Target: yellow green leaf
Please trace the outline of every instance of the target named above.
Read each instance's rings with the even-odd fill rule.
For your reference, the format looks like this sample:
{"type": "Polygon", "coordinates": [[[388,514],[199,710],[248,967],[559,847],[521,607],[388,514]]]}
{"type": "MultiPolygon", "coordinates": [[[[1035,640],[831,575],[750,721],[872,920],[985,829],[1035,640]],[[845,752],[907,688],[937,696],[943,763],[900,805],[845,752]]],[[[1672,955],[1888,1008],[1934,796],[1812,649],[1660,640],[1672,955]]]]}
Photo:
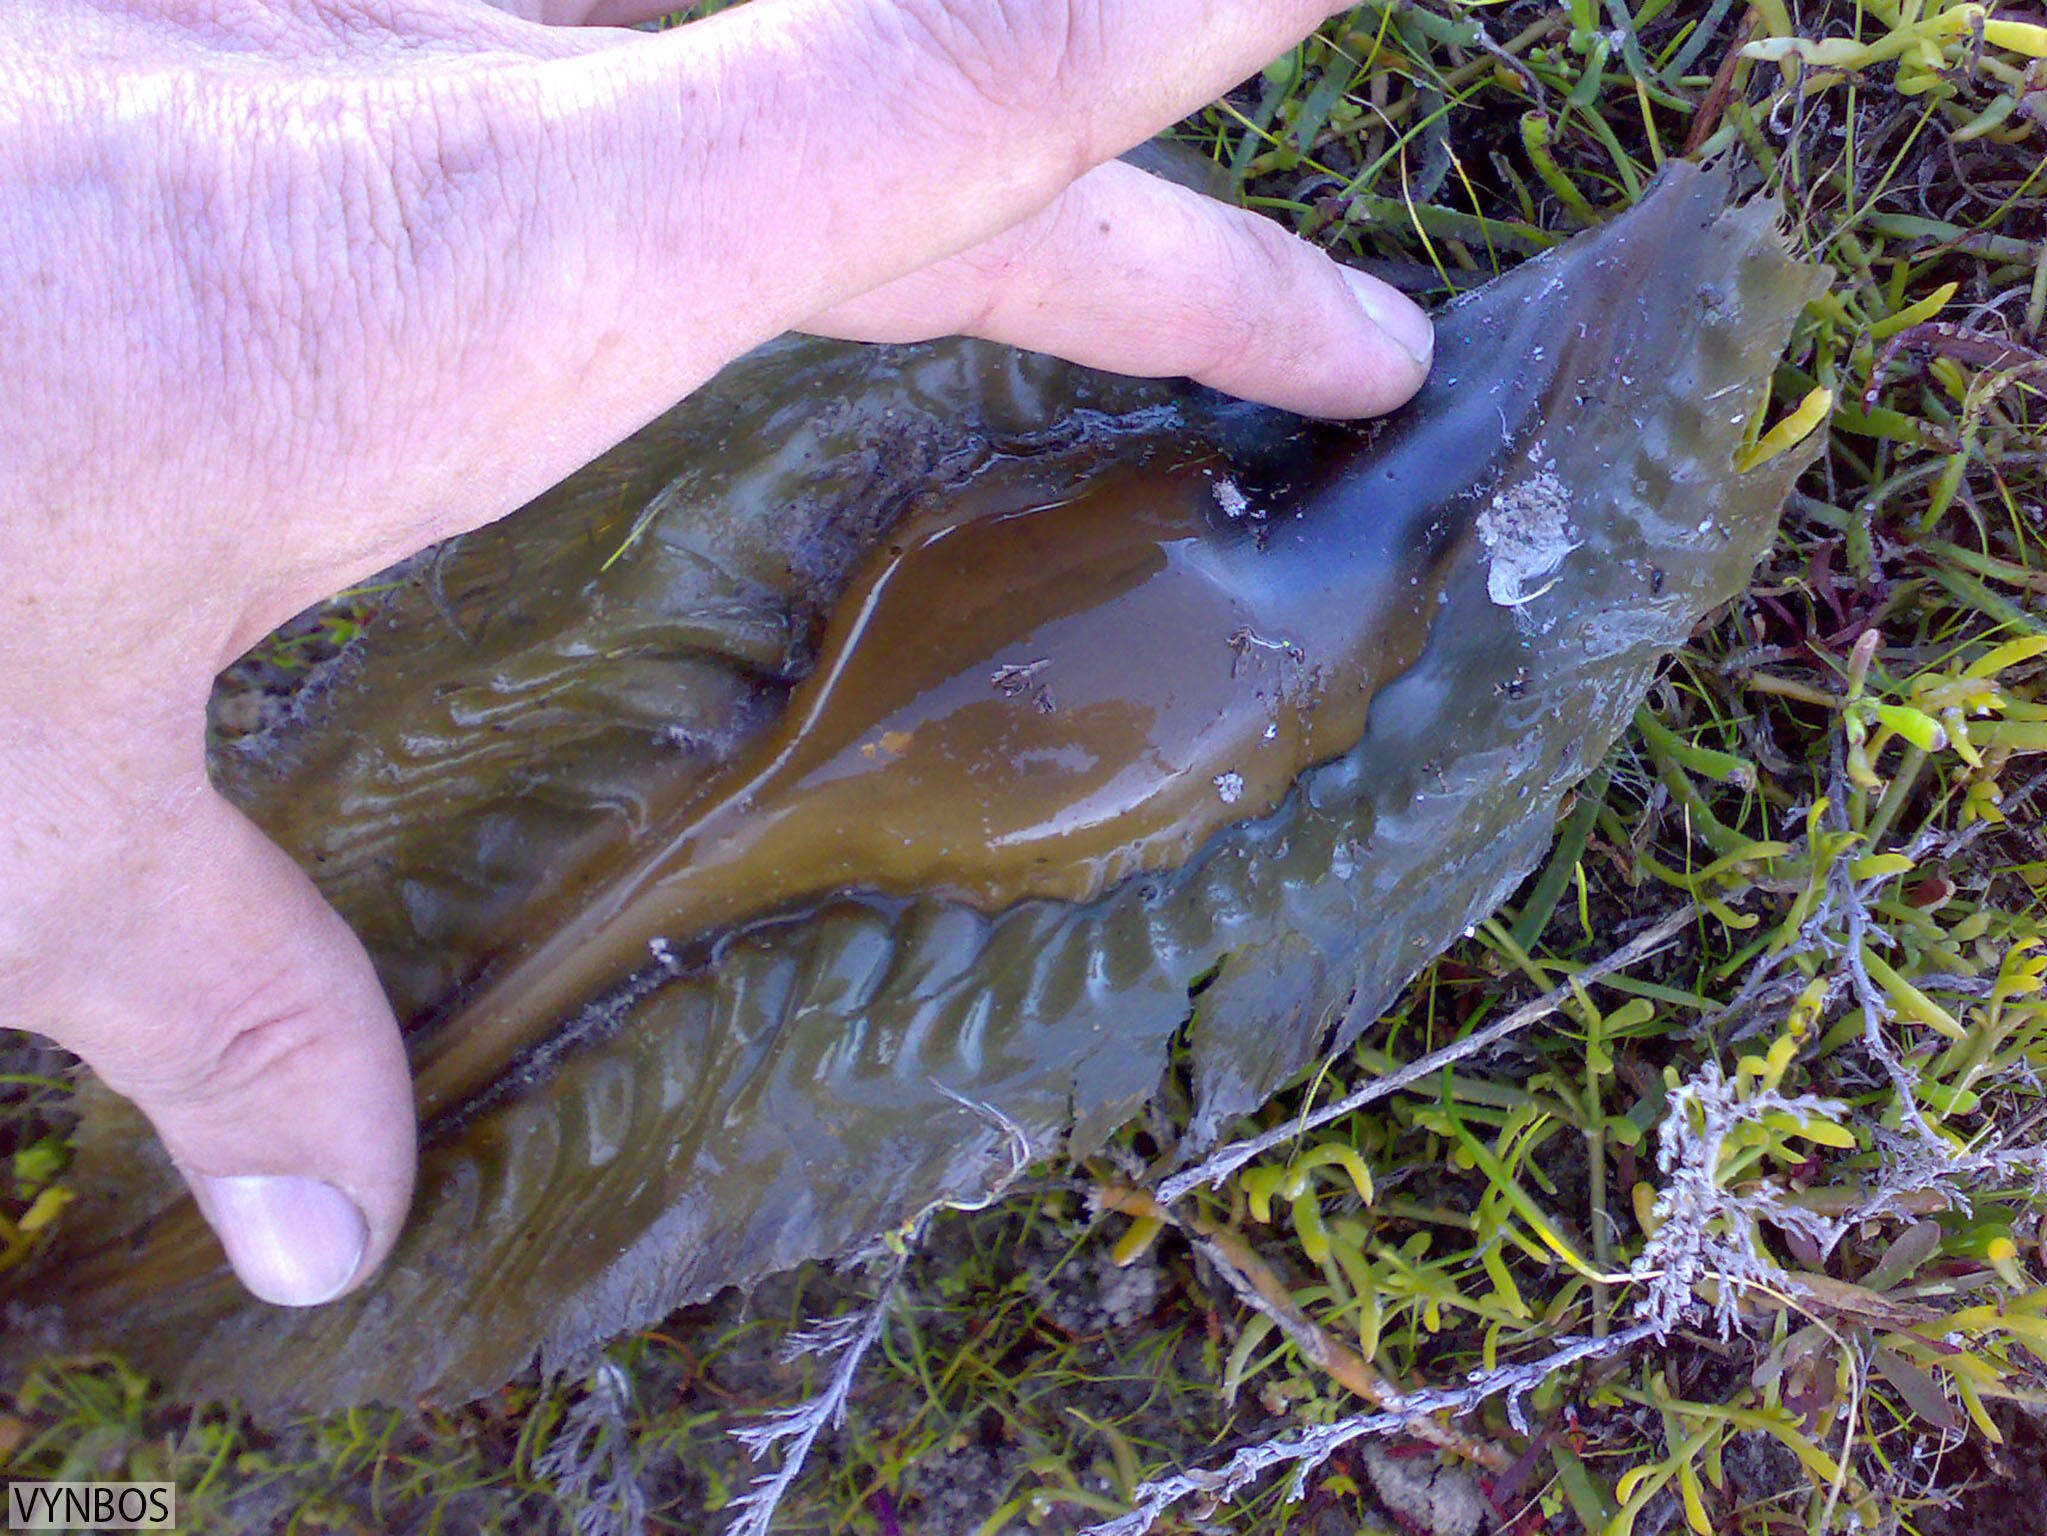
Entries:
{"type": "Polygon", "coordinates": [[[1938,720],[1911,706],[1879,703],[1874,711],[1881,723],[1922,751],[1933,752],[1944,749],[1949,743],[1949,733],[1938,720]]]}
{"type": "Polygon", "coordinates": [[[2029,57],[2040,58],[2047,57],[2047,28],[2035,23],[2006,19],[1993,19],[1985,22],[1984,35],[1986,43],[2029,57]]]}
{"type": "Polygon", "coordinates": [[[1164,1223],[1156,1217],[1137,1217],[1114,1246],[1111,1253],[1112,1262],[1119,1267],[1126,1267],[1133,1263],[1149,1249],[1164,1227],[1164,1223]]]}
{"type": "Polygon", "coordinates": [[[1784,453],[1822,424],[1832,410],[1835,391],[1823,385],[1812,389],[1793,410],[1761,436],[1755,446],[1742,456],[1737,465],[1738,471],[1745,472],[1784,453]]]}
{"type": "Polygon", "coordinates": [[[1994,678],[2005,669],[2033,658],[2047,651],[2047,635],[2029,635],[1994,647],[1964,670],[1962,676],[1970,678],[1994,678]]]}
{"type": "Polygon", "coordinates": [[[1968,1034],[1957,1020],[1888,965],[1871,945],[1863,948],[1864,962],[1872,980],[1882,987],[1902,1014],[1928,1026],[1950,1039],[1965,1040],[1968,1034]]]}
{"type": "Polygon", "coordinates": [[[25,1234],[35,1234],[50,1224],[73,1197],[73,1191],[66,1186],[52,1186],[40,1191],[18,1222],[19,1230],[25,1234]]]}
{"type": "Polygon", "coordinates": [[[1959,282],[1947,282],[1925,298],[1889,316],[1870,327],[1868,334],[1871,341],[1880,341],[1894,334],[1931,319],[1951,300],[1959,288],[1959,282]]]}
{"type": "Polygon", "coordinates": [[[1914,860],[1901,853],[1884,852],[1864,856],[1851,862],[1848,869],[1851,877],[1858,882],[1905,873],[1916,867],[1914,860]]]}

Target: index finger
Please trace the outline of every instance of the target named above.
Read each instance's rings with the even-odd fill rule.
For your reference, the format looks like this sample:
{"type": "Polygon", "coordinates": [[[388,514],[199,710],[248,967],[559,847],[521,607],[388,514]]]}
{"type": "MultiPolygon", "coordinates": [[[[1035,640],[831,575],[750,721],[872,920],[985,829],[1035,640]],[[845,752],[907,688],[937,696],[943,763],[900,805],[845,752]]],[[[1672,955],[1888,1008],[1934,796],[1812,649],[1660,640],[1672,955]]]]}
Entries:
{"type": "Polygon", "coordinates": [[[708,238],[760,304],[767,335],[827,306],[962,251],[1040,210],[1066,185],[1238,84],[1347,6],[1317,0],[756,0],[651,39],[628,60],[593,61],[621,92],[614,115],[592,124],[604,161],[618,168],[616,183],[589,189],[646,211],[649,237],[708,238]],[[731,195],[710,206],[687,195],[699,179],[726,186],[731,195]],[[645,202],[626,187],[644,177],[645,202]]]}
{"type": "MultiPolygon", "coordinates": [[[[290,568],[228,627],[236,640],[256,635],[314,597],[519,505],[639,427],[749,348],[847,300],[972,247],[1040,210],[1073,180],[1251,74],[1339,8],[1327,0],[758,0],[663,34],[550,28],[451,0],[420,0],[390,18],[399,65],[320,70],[286,59],[281,77],[222,70],[181,84],[136,152],[168,160],[164,185],[194,180],[185,162],[220,163],[206,225],[177,224],[196,294],[221,297],[197,336],[272,334],[251,377],[227,380],[238,420],[295,425],[259,438],[243,430],[232,472],[256,491],[222,499],[272,508],[260,531],[290,568]],[[441,40],[415,57],[395,33],[409,24],[441,40]]],[[[202,442],[218,400],[166,386],[172,436],[202,442]]]]}

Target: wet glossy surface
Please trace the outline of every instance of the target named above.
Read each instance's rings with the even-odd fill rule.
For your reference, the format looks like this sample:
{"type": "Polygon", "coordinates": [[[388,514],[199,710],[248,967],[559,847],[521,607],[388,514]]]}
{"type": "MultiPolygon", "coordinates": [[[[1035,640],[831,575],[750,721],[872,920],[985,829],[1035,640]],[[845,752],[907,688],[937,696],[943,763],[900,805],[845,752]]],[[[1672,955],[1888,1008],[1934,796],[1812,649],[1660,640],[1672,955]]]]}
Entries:
{"type": "Polygon", "coordinates": [[[604,859],[566,884],[563,920],[514,960],[501,961],[418,1060],[422,1104],[431,1115],[475,1100],[516,1053],[544,1043],[560,1020],[645,968],[652,947],[727,931],[746,918],[848,890],[957,899],[992,915],[1029,898],[1089,903],[1125,878],[1180,867],[1221,828],[1274,810],[1303,768],[1355,743],[1378,685],[1414,662],[1435,613],[1440,563],[1414,518],[1363,516],[1335,466],[1359,449],[1350,430],[1294,428],[1252,464],[1188,433],[1150,436],[1139,454],[1119,439],[1086,453],[994,462],[939,507],[907,518],[845,594],[826,627],[819,657],[770,732],[643,835],[628,866],[604,859]]]}
{"type": "Polygon", "coordinates": [[[1309,424],[1178,387],[1090,376],[1043,359],[962,343],[887,351],[790,342],[743,362],[687,406],[531,509],[421,565],[343,678],[292,728],[218,758],[221,784],[304,861],[368,943],[408,1028],[431,1130],[415,1219],[383,1274],[360,1297],[295,1315],[242,1299],[128,1113],[102,1102],[89,1120],[53,1327],[124,1348],[193,1390],[314,1404],[487,1390],[540,1348],[558,1358],[721,1285],[850,1248],[940,1199],[975,1196],[1010,1167],[1005,1119],[1042,1151],[1086,1148],[1153,1092],[1197,977],[1214,976],[1187,1031],[1200,1142],[1358,1027],[1416,967],[1503,896],[1545,845],[1557,795],[1605,751],[1663,653],[1746,579],[1797,462],[1736,477],[1732,461],[1791,319],[1818,280],[1784,255],[1767,206],[1724,214],[1719,183],[1684,168],[1632,215],[1454,306],[1441,323],[1436,377],[1402,414],[1366,430],[1309,424]]]}

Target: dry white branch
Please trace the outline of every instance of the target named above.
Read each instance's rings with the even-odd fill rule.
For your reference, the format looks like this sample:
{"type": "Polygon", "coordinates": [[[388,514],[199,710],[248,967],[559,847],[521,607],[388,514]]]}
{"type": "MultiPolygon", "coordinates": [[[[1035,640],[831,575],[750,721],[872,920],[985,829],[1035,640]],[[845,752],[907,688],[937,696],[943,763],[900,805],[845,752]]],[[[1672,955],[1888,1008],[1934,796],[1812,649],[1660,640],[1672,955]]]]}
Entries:
{"type": "Polygon", "coordinates": [[[733,1518],[726,1536],[767,1536],[778,1506],[800,1473],[819,1435],[840,1425],[861,1364],[885,1326],[909,1258],[906,1250],[891,1255],[883,1266],[873,1298],[858,1311],[809,1327],[785,1342],[785,1350],[808,1340],[821,1364],[830,1363],[825,1385],[809,1400],[732,1433],[756,1461],[783,1446],[778,1467],[760,1477],[732,1503],[733,1518]]]}
{"type": "Polygon", "coordinates": [[[1335,1452],[1364,1437],[1405,1435],[1416,1415],[1463,1414],[1474,1410],[1488,1398],[1506,1392],[1510,1414],[1518,1425],[1523,1423],[1519,1400],[1547,1378],[1587,1360],[1619,1352],[1653,1336],[1653,1327],[1642,1325],[1602,1338],[1571,1339],[1539,1360],[1496,1370],[1471,1373],[1463,1387],[1417,1392],[1404,1400],[1397,1411],[1377,1411],[1282,1435],[1241,1448],[1219,1467],[1195,1468],[1138,1487],[1130,1513],[1086,1528],[1078,1536],[1143,1536],[1174,1506],[1193,1497],[1216,1503],[1235,1496],[1273,1470],[1291,1468],[1286,1498],[1295,1502],[1305,1495],[1307,1478],[1335,1452]]]}
{"type": "Polygon", "coordinates": [[[1261,1154],[1320,1126],[1410,1086],[1487,1049],[1570,1003],[1575,988],[1638,962],[1665,944],[1697,916],[1699,905],[1688,901],[1625,945],[1573,974],[1572,981],[1510,1012],[1498,1021],[1466,1038],[1363,1085],[1351,1093],[1262,1134],[1223,1145],[1198,1164],[1161,1182],[1155,1197],[1161,1204],[1171,1205],[1196,1189],[1219,1182],[1261,1154]]]}
{"type": "Polygon", "coordinates": [[[634,1536],[643,1529],[646,1513],[645,1497],[638,1480],[633,1441],[625,1412],[631,1401],[631,1386],[622,1367],[607,1357],[599,1356],[582,1398],[572,1407],[533,1466],[536,1473],[548,1482],[570,1517],[577,1536],[634,1536]]]}
{"type": "Polygon", "coordinates": [[[1710,1278],[1716,1286],[1712,1312],[1723,1338],[1738,1327],[1740,1294],[1747,1287],[1784,1288],[1784,1270],[1756,1244],[1756,1225],[1760,1220],[1807,1236],[1825,1253],[1853,1224],[1795,1206],[1768,1183],[1736,1192],[1722,1184],[1722,1156],[1728,1136],[1739,1125],[1782,1113],[1801,1119],[1832,1117],[1843,1109],[1834,1101],[1758,1088],[1743,1091],[1709,1059],[1692,1079],[1673,1091],[1660,1131],[1658,1166],[1667,1180],[1653,1207],[1660,1223],[1630,1273],[1646,1286],[1635,1304],[1635,1315],[1662,1336],[1694,1308],[1697,1284],[1710,1278]]]}

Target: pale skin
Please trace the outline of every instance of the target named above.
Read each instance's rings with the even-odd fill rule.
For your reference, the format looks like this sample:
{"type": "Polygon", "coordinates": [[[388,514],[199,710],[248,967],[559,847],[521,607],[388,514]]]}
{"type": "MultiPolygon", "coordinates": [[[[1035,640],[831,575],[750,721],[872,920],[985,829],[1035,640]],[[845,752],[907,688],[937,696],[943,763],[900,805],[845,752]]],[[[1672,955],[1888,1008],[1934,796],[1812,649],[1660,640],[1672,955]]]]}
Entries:
{"type": "Polygon", "coordinates": [[[313,1304],[360,1284],[390,1249],[411,1198],[415,1137],[406,1067],[392,1018],[360,947],[299,871],[208,787],[203,760],[203,701],[217,669],[301,607],[441,538],[499,517],[642,424],[745,350],[789,328],[872,341],[972,333],[1132,374],[1192,376],[1242,396],[1329,417],[1378,414],[1410,396],[1427,369],[1427,321],[1403,298],[1262,221],[1110,163],[1114,156],[1242,80],[1343,7],[1326,0],[761,0],[659,36],[621,29],[667,8],[651,0],[8,0],[0,16],[0,612],[0,1021],[50,1035],[148,1113],[250,1290],[278,1303],[313,1304]]]}

